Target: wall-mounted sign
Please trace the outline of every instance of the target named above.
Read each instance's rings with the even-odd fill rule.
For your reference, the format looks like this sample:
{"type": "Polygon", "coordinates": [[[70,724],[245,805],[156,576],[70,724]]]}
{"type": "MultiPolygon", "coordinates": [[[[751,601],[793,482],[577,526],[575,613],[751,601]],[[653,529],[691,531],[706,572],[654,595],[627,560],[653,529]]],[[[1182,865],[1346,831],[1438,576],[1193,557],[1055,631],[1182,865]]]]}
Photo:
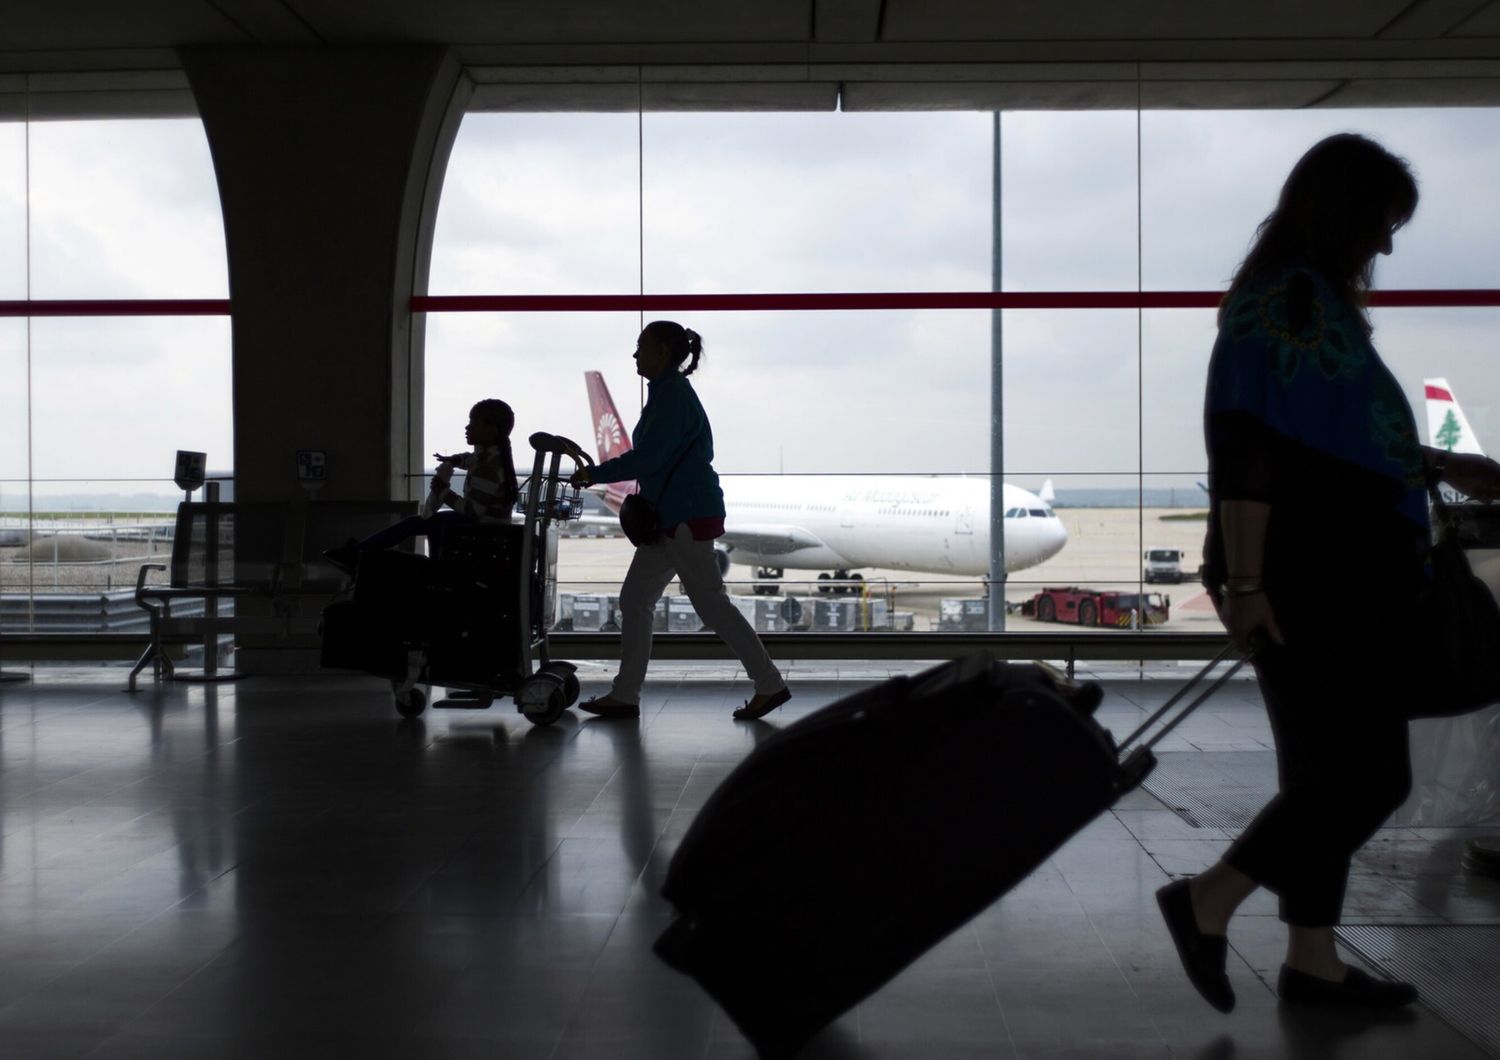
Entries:
{"type": "Polygon", "coordinates": [[[316,485],[325,481],[327,476],[326,455],[324,451],[301,450],[297,452],[297,461],[298,479],[305,484],[316,485]]]}
{"type": "Polygon", "coordinates": [[[179,489],[189,492],[200,488],[204,485],[206,474],[206,454],[201,452],[185,451],[178,450],[176,454],[174,480],[179,489]]]}

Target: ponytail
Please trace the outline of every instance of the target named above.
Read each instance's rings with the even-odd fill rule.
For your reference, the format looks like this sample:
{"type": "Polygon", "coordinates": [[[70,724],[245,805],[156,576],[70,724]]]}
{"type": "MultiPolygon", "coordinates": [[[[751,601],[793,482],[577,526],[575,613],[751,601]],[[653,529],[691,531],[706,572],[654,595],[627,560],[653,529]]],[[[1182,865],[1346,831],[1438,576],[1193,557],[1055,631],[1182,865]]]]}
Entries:
{"type": "Polygon", "coordinates": [[[659,320],[647,325],[646,330],[650,332],[659,340],[664,342],[670,350],[674,367],[679,369],[684,376],[690,375],[697,369],[703,350],[703,341],[698,333],[673,321],[659,320]],[[686,361],[687,367],[681,367],[686,361]]]}

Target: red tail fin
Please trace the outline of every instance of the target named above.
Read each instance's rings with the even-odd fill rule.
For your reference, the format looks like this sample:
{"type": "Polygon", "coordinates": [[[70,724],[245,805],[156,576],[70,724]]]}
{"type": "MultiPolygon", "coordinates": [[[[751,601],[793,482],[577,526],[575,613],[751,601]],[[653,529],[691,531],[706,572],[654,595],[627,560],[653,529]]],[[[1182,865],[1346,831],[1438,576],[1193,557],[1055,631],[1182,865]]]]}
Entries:
{"type": "MultiPolygon", "coordinates": [[[[631,451],[631,441],[619,416],[601,373],[597,371],[586,371],[585,376],[591,409],[598,458],[601,462],[631,451]]],[[[635,491],[636,485],[634,481],[608,484],[604,498],[606,505],[616,511],[626,495],[635,491]]]]}

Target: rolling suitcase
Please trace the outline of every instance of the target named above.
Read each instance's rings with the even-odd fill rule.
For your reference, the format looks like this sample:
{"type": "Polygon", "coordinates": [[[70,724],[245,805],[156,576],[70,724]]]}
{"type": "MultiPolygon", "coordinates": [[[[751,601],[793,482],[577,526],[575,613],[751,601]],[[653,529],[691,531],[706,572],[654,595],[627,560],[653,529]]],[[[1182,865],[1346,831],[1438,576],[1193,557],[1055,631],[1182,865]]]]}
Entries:
{"type": "Polygon", "coordinates": [[[1183,699],[1229,653],[1229,648],[1119,746],[1091,715],[1102,694],[1097,684],[1070,682],[1048,667],[1008,664],[977,654],[861,691],[800,720],[758,746],[716,790],[686,833],[671,863],[662,893],[677,909],[676,919],[655,943],[658,956],[701,983],[763,1056],[786,1056],[1006,892],[1124,793],[1138,785],[1155,765],[1150,748],[1244,664],[1239,659],[1151,740],[1121,759],[1121,751],[1183,699]]]}

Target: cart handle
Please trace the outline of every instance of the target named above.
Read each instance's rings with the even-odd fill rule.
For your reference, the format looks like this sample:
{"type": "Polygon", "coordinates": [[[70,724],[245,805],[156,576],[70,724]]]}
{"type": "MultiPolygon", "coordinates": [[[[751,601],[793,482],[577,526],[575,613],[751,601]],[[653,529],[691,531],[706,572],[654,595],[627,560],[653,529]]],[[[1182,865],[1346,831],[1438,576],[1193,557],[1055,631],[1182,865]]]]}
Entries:
{"type": "Polygon", "coordinates": [[[595,460],[576,443],[564,436],[551,434],[546,432],[535,432],[529,438],[530,445],[538,452],[556,452],[568,456],[581,465],[594,466],[595,460]]]}

